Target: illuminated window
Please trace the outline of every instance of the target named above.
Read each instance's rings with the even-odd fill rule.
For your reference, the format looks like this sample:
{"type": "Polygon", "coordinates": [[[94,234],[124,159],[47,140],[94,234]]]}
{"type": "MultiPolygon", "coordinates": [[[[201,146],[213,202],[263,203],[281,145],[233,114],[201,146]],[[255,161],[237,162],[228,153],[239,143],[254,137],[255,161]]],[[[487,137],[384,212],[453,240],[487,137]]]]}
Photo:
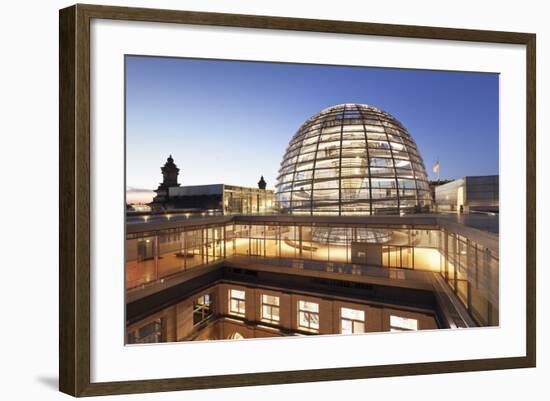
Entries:
{"type": "Polygon", "coordinates": [[[364,311],[347,308],[341,308],[341,334],[346,334],[365,333],[365,313],[364,311]]]}
{"type": "Polygon", "coordinates": [[[261,316],[262,320],[272,322],[280,322],[280,301],[279,297],[265,294],[262,294],[262,303],[261,316]]]}
{"type": "Polygon", "coordinates": [[[319,305],[318,303],[303,301],[299,301],[298,311],[299,313],[298,324],[299,328],[311,331],[318,331],[319,327],[319,305]]]}
{"type": "Polygon", "coordinates": [[[245,292],[240,290],[230,289],[229,294],[230,309],[230,313],[237,315],[244,316],[245,312],[245,292]]]}
{"type": "Polygon", "coordinates": [[[128,344],[134,344],[158,343],[163,341],[163,323],[162,319],[157,319],[143,326],[128,333],[128,344]]]}
{"type": "Polygon", "coordinates": [[[213,313],[212,306],[212,299],[210,294],[206,294],[196,299],[193,303],[193,325],[198,325],[202,323],[208,319],[213,313]]]}
{"type": "Polygon", "coordinates": [[[418,319],[407,318],[391,315],[390,318],[390,331],[409,331],[418,330],[418,319]]]}

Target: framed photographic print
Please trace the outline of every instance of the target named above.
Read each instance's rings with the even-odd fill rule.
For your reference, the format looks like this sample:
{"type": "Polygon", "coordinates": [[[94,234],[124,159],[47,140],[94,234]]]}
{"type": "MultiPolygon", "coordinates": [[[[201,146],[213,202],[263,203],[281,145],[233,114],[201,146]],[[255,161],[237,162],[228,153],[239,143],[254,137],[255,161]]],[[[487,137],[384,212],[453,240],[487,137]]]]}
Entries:
{"type": "Polygon", "coordinates": [[[85,396],[531,367],[535,367],[535,34],[85,5],[76,5],[60,11],[60,391],[76,396],[85,396]]]}

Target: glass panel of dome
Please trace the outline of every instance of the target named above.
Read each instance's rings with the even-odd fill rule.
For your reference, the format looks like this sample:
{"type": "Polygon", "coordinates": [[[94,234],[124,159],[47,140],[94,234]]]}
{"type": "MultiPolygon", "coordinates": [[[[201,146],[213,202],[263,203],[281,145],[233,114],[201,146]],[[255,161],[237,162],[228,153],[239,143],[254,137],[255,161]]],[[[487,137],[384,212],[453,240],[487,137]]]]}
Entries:
{"type": "Polygon", "coordinates": [[[408,160],[396,160],[395,163],[395,167],[397,168],[406,169],[410,169],[412,166],[410,161],[408,160]]]}
{"type": "Polygon", "coordinates": [[[364,131],[364,127],[361,120],[354,120],[354,122],[353,123],[348,121],[348,124],[344,125],[343,130],[344,132],[349,133],[356,133],[358,132],[363,133],[364,131]]]}
{"type": "MultiPolygon", "coordinates": [[[[378,125],[368,124],[369,125],[365,125],[365,130],[366,128],[367,133],[385,133],[385,129],[382,127],[378,125]]],[[[370,136],[369,137],[370,139],[370,136]]]]}
{"type": "Polygon", "coordinates": [[[362,164],[366,165],[367,163],[367,152],[365,148],[366,147],[357,147],[355,148],[345,148],[341,150],[341,153],[342,159],[349,159],[351,158],[356,159],[356,164],[362,164]]]}
{"type": "Polygon", "coordinates": [[[323,158],[338,158],[340,153],[340,149],[338,144],[338,146],[334,146],[325,148],[317,151],[317,159],[323,158]]]}
{"type": "Polygon", "coordinates": [[[387,139],[392,142],[399,144],[404,142],[403,138],[400,132],[396,130],[393,130],[393,132],[390,128],[386,128],[387,139]],[[392,131],[393,133],[393,134],[391,133],[392,131]]]}
{"type": "Polygon", "coordinates": [[[348,214],[352,214],[349,212],[357,212],[357,214],[367,214],[369,213],[371,208],[370,203],[353,202],[353,203],[349,205],[343,204],[341,208],[342,212],[343,213],[348,214]]]}
{"type": "Polygon", "coordinates": [[[288,155],[287,154],[282,164],[281,163],[281,167],[285,167],[291,165],[292,165],[296,162],[297,158],[297,156],[293,156],[291,157],[288,155]]]}
{"type": "Polygon", "coordinates": [[[290,206],[296,213],[297,214],[302,214],[300,215],[307,214],[311,214],[311,202],[309,201],[293,201],[290,206]]]}
{"type": "MultiPolygon", "coordinates": [[[[295,169],[294,164],[289,164],[289,165],[280,169],[279,173],[283,175],[287,174],[289,173],[293,173],[295,169]]],[[[285,180],[287,180],[289,179],[285,177],[285,180]]],[[[292,174],[291,175],[292,178],[292,174]]]]}
{"type": "Polygon", "coordinates": [[[346,129],[345,134],[345,138],[349,140],[360,140],[364,141],[365,139],[365,134],[363,130],[359,131],[347,131],[346,129]]]}
{"type": "Polygon", "coordinates": [[[417,181],[417,188],[419,189],[423,189],[427,190],[429,187],[428,183],[424,181],[418,180],[417,181]]]}
{"type": "Polygon", "coordinates": [[[339,169],[337,168],[332,168],[330,169],[319,169],[314,172],[316,180],[324,178],[335,178],[339,176],[339,169]]]}
{"type": "Polygon", "coordinates": [[[374,140],[368,139],[368,147],[374,149],[385,149],[389,150],[390,146],[387,141],[385,137],[384,138],[383,140],[374,140]]]}
{"type": "Polygon", "coordinates": [[[285,157],[285,158],[290,159],[296,157],[298,155],[300,147],[298,146],[291,150],[289,150],[285,157]]]}
{"type": "Polygon", "coordinates": [[[419,162],[414,162],[413,165],[414,170],[417,170],[421,172],[424,170],[424,166],[421,164],[421,160],[417,161],[419,162]]]}
{"type": "Polygon", "coordinates": [[[341,128],[342,123],[341,120],[334,118],[336,119],[329,120],[325,120],[324,123],[324,127],[331,128],[335,128],[335,130],[341,128]]]}
{"type": "Polygon", "coordinates": [[[286,151],[286,158],[292,157],[296,156],[299,152],[302,146],[303,140],[303,138],[299,138],[299,139],[294,142],[295,143],[289,144],[289,145],[286,151]]]}
{"type": "Polygon", "coordinates": [[[369,168],[369,169],[371,177],[371,181],[376,179],[379,178],[383,178],[394,177],[396,171],[392,168],[371,167],[369,167],[369,168]]]}
{"type": "Polygon", "coordinates": [[[319,143],[324,142],[339,141],[341,135],[339,130],[338,133],[323,134],[319,139],[319,143]]]}
{"type": "Polygon", "coordinates": [[[315,182],[314,185],[314,190],[321,189],[339,188],[340,185],[339,180],[326,180],[328,181],[323,181],[315,182]]]}
{"type": "MultiPolygon", "coordinates": [[[[367,135],[367,139],[369,142],[370,143],[372,141],[387,141],[387,138],[385,134],[383,133],[369,133],[368,131],[367,135]]],[[[369,146],[370,148],[370,145],[369,146]]]]}
{"type": "Polygon", "coordinates": [[[309,133],[307,134],[309,135],[302,137],[299,141],[299,149],[303,149],[307,146],[315,145],[318,142],[320,133],[319,131],[313,131],[309,133]]]}
{"type": "Polygon", "coordinates": [[[295,182],[293,187],[294,191],[303,191],[310,192],[312,188],[311,187],[311,181],[306,180],[306,181],[295,182]]]}
{"type": "Polygon", "coordinates": [[[342,200],[351,200],[366,199],[370,199],[370,194],[369,189],[365,188],[361,188],[361,183],[356,183],[351,180],[343,180],[340,195],[342,200]]]}
{"type": "Polygon", "coordinates": [[[302,162],[310,161],[315,159],[316,155],[315,151],[310,153],[303,153],[298,157],[297,162],[301,163],[302,162]]]}
{"type": "Polygon", "coordinates": [[[292,189],[292,184],[291,182],[289,183],[282,184],[279,188],[279,192],[288,191],[292,189]]]}
{"type": "Polygon", "coordinates": [[[368,153],[366,148],[364,147],[356,147],[358,148],[348,149],[343,149],[342,151],[342,155],[348,157],[358,157],[364,159],[366,163],[368,157],[368,153]]]}
{"type": "Polygon", "coordinates": [[[339,136],[341,130],[339,121],[337,127],[325,127],[322,129],[322,133],[323,135],[328,134],[336,134],[336,132],[339,136]]]}
{"type": "Polygon", "coordinates": [[[339,148],[340,144],[340,140],[338,139],[339,140],[328,142],[321,142],[319,143],[317,151],[323,151],[326,149],[332,149],[339,148]]]}
{"type": "Polygon", "coordinates": [[[372,188],[395,188],[396,182],[395,184],[395,179],[381,178],[371,178],[371,184],[372,188]]]}
{"type": "Polygon", "coordinates": [[[289,201],[290,199],[290,192],[282,192],[277,194],[277,198],[279,202],[289,201]]]}
{"type": "Polygon", "coordinates": [[[410,180],[414,182],[415,184],[413,184],[413,189],[416,188],[416,184],[415,178],[412,171],[411,170],[397,169],[396,168],[396,173],[399,179],[410,180]]]}
{"type": "Polygon", "coordinates": [[[390,158],[371,158],[370,161],[371,166],[376,167],[393,167],[393,160],[390,158]]]}
{"type": "Polygon", "coordinates": [[[398,185],[401,190],[401,188],[408,189],[415,189],[416,187],[416,183],[414,180],[406,179],[398,179],[398,185]]]}
{"type": "Polygon", "coordinates": [[[338,214],[339,210],[339,207],[337,203],[333,206],[328,206],[320,204],[318,206],[317,204],[313,210],[313,215],[331,215],[338,214]]]}
{"type": "MultiPolygon", "coordinates": [[[[365,165],[360,165],[356,167],[342,167],[341,171],[341,175],[342,177],[355,176],[360,176],[364,177],[365,173],[366,166],[366,162],[365,165]]],[[[361,177],[359,178],[356,179],[361,183],[363,181],[361,177]]]]}
{"type": "Polygon", "coordinates": [[[360,138],[362,139],[357,139],[353,140],[347,139],[341,141],[341,146],[344,148],[363,148],[366,146],[365,143],[364,138],[360,138]]]}
{"type": "Polygon", "coordinates": [[[409,160],[409,154],[405,151],[399,151],[393,150],[392,153],[392,155],[395,160],[399,159],[400,160],[409,160]]]}
{"type": "Polygon", "coordinates": [[[311,170],[312,169],[314,165],[313,162],[307,162],[305,163],[301,163],[296,165],[296,171],[309,170],[311,170]]]}
{"type": "Polygon", "coordinates": [[[301,191],[294,191],[292,195],[292,200],[293,202],[300,201],[309,201],[311,198],[311,192],[301,191]]]}
{"type": "Polygon", "coordinates": [[[366,159],[355,156],[351,157],[348,156],[344,157],[343,155],[341,162],[342,169],[347,168],[353,168],[360,169],[363,175],[363,176],[367,175],[367,163],[366,159]]]}
{"type": "Polygon", "coordinates": [[[318,137],[317,139],[318,134],[318,132],[316,135],[312,135],[304,140],[302,144],[302,147],[305,147],[310,145],[315,144],[318,142],[318,137]]]}
{"type": "Polygon", "coordinates": [[[314,124],[309,126],[298,135],[297,138],[301,138],[301,139],[313,137],[318,135],[320,131],[320,125],[318,124],[314,124]]]}
{"type": "Polygon", "coordinates": [[[389,158],[391,157],[391,153],[389,153],[389,151],[385,149],[375,149],[369,148],[368,152],[369,156],[369,164],[372,166],[377,166],[373,163],[373,159],[378,158],[389,158]]]}
{"type": "MultiPolygon", "coordinates": [[[[382,197],[380,199],[376,199],[373,195],[372,203],[373,201],[373,209],[376,205],[376,208],[387,208],[385,209],[393,208],[397,211],[397,203],[393,200],[388,200],[386,195],[387,193],[388,192],[384,192],[382,197]]],[[[375,190],[373,188],[373,194],[375,190]]],[[[388,190],[383,190],[386,191],[388,190]]]]}
{"type": "Polygon", "coordinates": [[[394,139],[390,139],[390,142],[389,142],[392,149],[392,150],[397,151],[405,151],[406,149],[405,145],[401,143],[397,143],[394,139]]]}
{"type": "Polygon", "coordinates": [[[313,144],[309,145],[305,146],[307,145],[302,146],[300,150],[300,154],[304,154],[312,152],[315,152],[317,148],[317,144],[316,142],[313,144]]]}
{"type": "Polygon", "coordinates": [[[318,157],[315,165],[316,169],[320,169],[329,168],[339,167],[340,161],[339,157],[337,158],[331,158],[323,159],[321,160],[319,159],[320,155],[316,156],[318,157]]]}
{"type": "Polygon", "coordinates": [[[417,186],[420,189],[429,190],[429,184],[426,173],[417,171],[415,171],[416,176],[417,186]]]}
{"type": "Polygon", "coordinates": [[[338,200],[339,198],[339,191],[337,190],[330,189],[328,190],[315,190],[314,193],[314,199],[315,201],[328,200],[338,200]]]}

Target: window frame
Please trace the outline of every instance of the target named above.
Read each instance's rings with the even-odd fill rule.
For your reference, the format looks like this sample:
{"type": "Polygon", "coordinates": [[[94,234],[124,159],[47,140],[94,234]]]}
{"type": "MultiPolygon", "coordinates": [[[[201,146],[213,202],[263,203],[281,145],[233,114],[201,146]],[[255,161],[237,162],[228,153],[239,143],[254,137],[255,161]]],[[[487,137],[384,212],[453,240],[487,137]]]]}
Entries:
{"type": "Polygon", "coordinates": [[[280,296],[262,293],[260,299],[260,314],[261,320],[266,322],[273,323],[280,323],[280,296]],[[277,304],[272,304],[264,301],[264,297],[272,297],[277,299],[277,304]],[[264,314],[264,306],[268,307],[270,311],[270,317],[266,317],[264,314]],[[273,310],[277,309],[277,317],[275,320],[273,317],[273,310]]]}
{"type": "Polygon", "coordinates": [[[343,334],[362,334],[366,332],[365,328],[366,324],[366,314],[364,310],[360,309],[355,309],[347,307],[340,307],[340,333],[343,334]],[[363,315],[363,319],[356,319],[343,316],[344,310],[347,310],[355,312],[361,312],[363,315]],[[348,332],[344,333],[343,328],[343,324],[344,320],[351,323],[351,332],[349,333],[348,332]],[[355,331],[355,324],[362,324],[362,331],[355,331]]]}
{"type": "Polygon", "coordinates": [[[209,319],[214,315],[213,304],[213,296],[209,292],[198,297],[193,300],[193,310],[192,314],[193,320],[193,327],[199,326],[205,322],[209,319]],[[195,314],[200,313],[202,317],[199,321],[195,322],[195,314]],[[208,297],[208,302],[204,301],[204,303],[199,303],[199,300],[205,298],[208,297]]]}
{"type": "Polygon", "coordinates": [[[390,314],[389,318],[389,322],[390,332],[405,332],[418,331],[419,329],[419,319],[406,317],[390,314]],[[412,329],[400,326],[393,325],[391,321],[392,321],[392,317],[395,317],[400,319],[404,319],[408,321],[413,319],[416,323],[416,328],[412,329]]]}
{"type": "Polygon", "coordinates": [[[245,290],[241,290],[234,288],[230,288],[228,292],[229,298],[228,312],[232,315],[244,317],[246,313],[246,292],[245,290]],[[242,292],[243,296],[243,299],[232,296],[234,291],[242,292]],[[232,301],[235,300],[237,305],[237,310],[233,310],[233,305],[232,301]],[[241,310],[241,303],[242,305],[242,313],[241,310]]]}
{"type": "Polygon", "coordinates": [[[297,319],[297,323],[298,329],[307,331],[312,332],[319,332],[320,326],[320,307],[319,303],[310,301],[303,300],[299,300],[297,304],[298,314],[297,319]],[[317,311],[315,312],[302,308],[301,303],[306,304],[311,304],[316,305],[317,311]],[[312,327],[312,316],[317,316],[317,324],[316,322],[317,327],[312,327]],[[301,324],[302,318],[301,320],[302,315],[307,318],[303,320],[308,322],[308,326],[304,326],[301,324]]]}

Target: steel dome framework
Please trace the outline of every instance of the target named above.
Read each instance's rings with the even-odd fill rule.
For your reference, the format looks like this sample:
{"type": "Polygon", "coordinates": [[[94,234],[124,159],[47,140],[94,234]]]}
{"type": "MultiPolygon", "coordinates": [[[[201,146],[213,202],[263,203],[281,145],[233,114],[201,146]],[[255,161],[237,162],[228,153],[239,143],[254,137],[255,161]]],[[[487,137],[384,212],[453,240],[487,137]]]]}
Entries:
{"type": "Polygon", "coordinates": [[[283,213],[314,215],[402,214],[429,210],[431,200],[425,167],[414,140],[401,123],[389,114],[372,106],[357,104],[343,104],[328,108],[313,116],[302,125],[290,141],[280,167],[276,188],[279,205],[283,213]]]}

